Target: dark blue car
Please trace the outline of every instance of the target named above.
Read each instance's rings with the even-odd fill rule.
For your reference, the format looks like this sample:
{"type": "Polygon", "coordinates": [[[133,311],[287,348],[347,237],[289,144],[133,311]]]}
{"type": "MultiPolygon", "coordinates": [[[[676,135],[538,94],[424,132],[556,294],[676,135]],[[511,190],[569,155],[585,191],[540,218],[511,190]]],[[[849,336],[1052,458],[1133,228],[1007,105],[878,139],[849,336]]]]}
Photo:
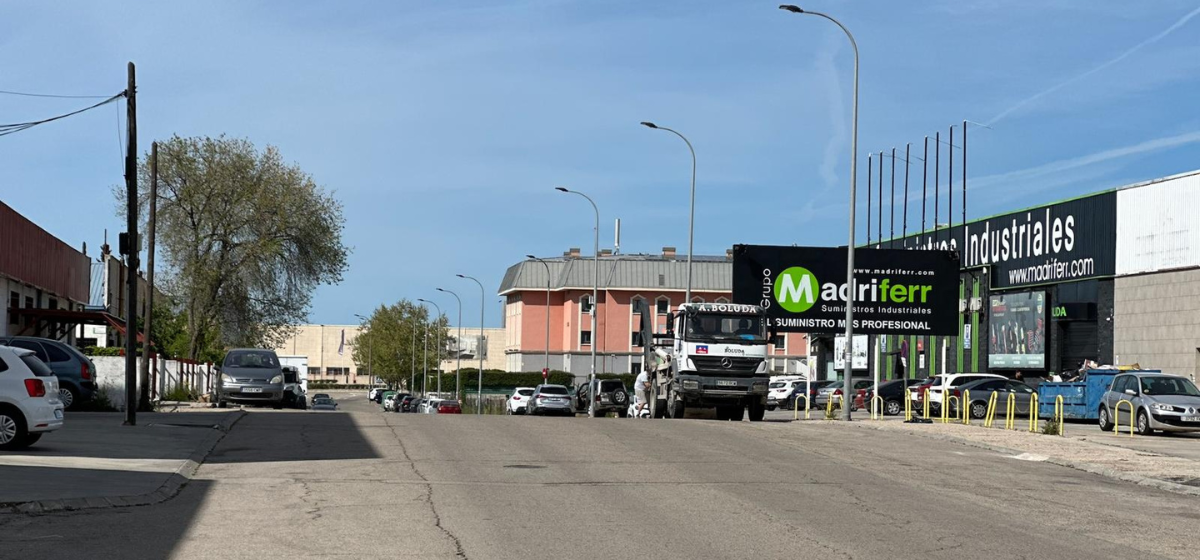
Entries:
{"type": "Polygon", "coordinates": [[[52,339],[19,336],[0,338],[0,344],[34,351],[37,357],[49,367],[59,380],[59,395],[65,409],[70,410],[93,398],[97,389],[96,380],[97,371],[94,362],[71,345],[52,339]]]}

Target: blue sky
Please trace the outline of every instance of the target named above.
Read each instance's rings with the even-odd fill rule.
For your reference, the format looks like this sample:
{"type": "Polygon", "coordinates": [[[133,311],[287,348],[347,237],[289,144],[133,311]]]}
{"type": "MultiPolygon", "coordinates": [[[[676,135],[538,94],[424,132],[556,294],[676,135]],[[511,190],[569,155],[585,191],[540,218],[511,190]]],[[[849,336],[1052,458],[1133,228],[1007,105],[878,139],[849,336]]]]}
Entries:
{"type": "MultiPolygon", "coordinates": [[[[699,154],[696,253],[719,254],[734,243],[833,245],[845,244],[852,51],[841,32],[826,20],[780,12],[774,2],[641,0],[469,0],[452,2],[95,2],[7,3],[0,7],[0,90],[63,94],[112,94],[124,89],[126,60],[139,65],[139,139],[143,152],[156,137],[224,134],[278,147],[344,201],[350,267],[341,285],[320,287],[309,317],[315,323],[353,323],[355,314],[401,298],[432,298],[453,316],[455,301],[434,289],[455,289],[464,299],[464,325],[477,325],[478,287],[453,275],[476,275],[487,286],[487,324],[499,325],[500,305],[495,292],[506,267],[530,253],[555,256],[573,245],[591,251],[591,218],[587,202],[551,190],[559,184],[591,194],[600,207],[602,246],[611,246],[613,218],[623,219],[622,252],[657,252],[665,245],[686,248],[689,157],[678,138],[637,126],[644,119],[675,128],[689,136],[699,154]]],[[[965,119],[994,125],[969,130],[969,218],[1200,168],[1200,16],[1200,1],[1110,2],[1035,0],[936,0],[917,3],[821,0],[804,6],[837,16],[856,34],[862,58],[860,117],[860,240],[864,234],[866,154],[914,143],[965,119]]],[[[0,199],[75,247],[86,241],[94,257],[106,227],[112,239],[123,226],[110,192],[123,173],[118,127],[123,103],[0,138],[0,199]]],[[[30,120],[83,107],[88,101],[0,96],[0,123],[30,120]]],[[[919,221],[919,201],[912,202],[910,220],[919,221]]]]}

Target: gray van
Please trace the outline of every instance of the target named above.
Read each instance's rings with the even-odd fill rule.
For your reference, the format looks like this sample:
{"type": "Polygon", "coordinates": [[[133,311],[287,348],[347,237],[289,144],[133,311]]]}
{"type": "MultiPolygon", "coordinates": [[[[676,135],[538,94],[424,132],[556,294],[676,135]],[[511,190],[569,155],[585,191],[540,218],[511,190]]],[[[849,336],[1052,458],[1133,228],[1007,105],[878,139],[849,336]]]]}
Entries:
{"type": "Polygon", "coordinates": [[[215,390],[215,400],[219,408],[225,408],[229,403],[269,405],[276,409],[282,409],[285,403],[285,380],[281,364],[274,350],[260,349],[235,349],[228,352],[218,367],[218,381],[215,390]]]}
{"type": "Polygon", "coordinates": [[[70,345],[57,340],[37,337],[16,336],[18,337],[0,337],[0,345],[32,350],[40,360],[46,364],[59,380],[59,398],[66,410],[71,410],[92,399],[97,389],[96,379],[97,371],[94,362],[77,349],[70,345]]]}

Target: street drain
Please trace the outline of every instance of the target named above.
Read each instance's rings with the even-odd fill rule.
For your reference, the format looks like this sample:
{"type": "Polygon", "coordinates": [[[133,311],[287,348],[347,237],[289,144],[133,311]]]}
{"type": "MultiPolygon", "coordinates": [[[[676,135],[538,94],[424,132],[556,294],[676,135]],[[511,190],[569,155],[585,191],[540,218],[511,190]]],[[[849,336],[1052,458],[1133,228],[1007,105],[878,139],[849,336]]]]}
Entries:
{"type": "Polygon", "coordinates": [[[504,465],[504,468],[525,469],[541,469],[546,467],[542,465],[515,464],[513,465],[504,465]]]}

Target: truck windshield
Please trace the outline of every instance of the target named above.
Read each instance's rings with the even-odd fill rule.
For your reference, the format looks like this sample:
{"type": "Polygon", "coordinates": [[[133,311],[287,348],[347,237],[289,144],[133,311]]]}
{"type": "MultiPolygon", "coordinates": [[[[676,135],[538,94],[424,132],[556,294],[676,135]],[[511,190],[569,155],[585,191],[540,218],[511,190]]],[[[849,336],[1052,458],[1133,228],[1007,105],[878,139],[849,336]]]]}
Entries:
{"type": "Polygon", "coordinates": [[[750,315],[720,314],[698,314],[687,318],[686,333],[687,340],[696,341],[754,341],[761,342],[766,340],[766,325],[762,317],[750,315]]]}

